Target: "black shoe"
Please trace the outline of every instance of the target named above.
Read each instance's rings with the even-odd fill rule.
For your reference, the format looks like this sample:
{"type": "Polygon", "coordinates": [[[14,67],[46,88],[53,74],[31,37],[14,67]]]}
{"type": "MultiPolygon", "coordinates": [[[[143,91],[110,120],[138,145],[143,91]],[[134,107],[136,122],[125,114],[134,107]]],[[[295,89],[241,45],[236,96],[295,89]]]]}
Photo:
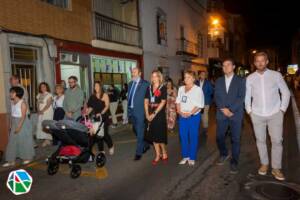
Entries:
{"type": "Polygon", "coordinates": [[[134,161],[138,161],[141,160],[142,156],[140,155],[135,155],[134,160],[134,161]]]}
{"type": "Polygon", "coordinates": [[[238,172],[238,168],[236,164],[231,164],[230,167],[230,174],[237,174],[238,172]]]}
{"type": "Polygon", "coordinates": [[[224,163],[231,157],[228,155],[226,156],[221,156],[218,161],[217,164],[218,165],[224,165],[224,163]]]}
{"type": "Polygon", "coordinates": [[[150,146],[146,146],[148,147],[144,147],[143,152],[144,155],[150,148],[150,146]]]}

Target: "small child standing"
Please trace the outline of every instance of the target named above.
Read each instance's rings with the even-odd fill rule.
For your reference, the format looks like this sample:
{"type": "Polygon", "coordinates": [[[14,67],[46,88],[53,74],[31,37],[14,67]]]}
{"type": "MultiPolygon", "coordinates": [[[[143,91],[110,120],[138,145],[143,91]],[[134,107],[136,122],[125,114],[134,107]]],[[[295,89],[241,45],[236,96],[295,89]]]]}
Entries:
{"type": "Polygon", "coordinates": [[[34,149],[34,145],[32,135],[32,128],[29,122],[27,115],[27,109],[28,109],[26,104],[23,100],[24,90],[20,87],[13,87],[10,89],[11,109],[10,132],[9,137],[8,144],[6,149],[5,156],[7,162],[2,167],[10,167],[15,165],[16,158],[20,158],[23,160],[23,164],[27,164],[31,162],[35,154],[34,149]]]}

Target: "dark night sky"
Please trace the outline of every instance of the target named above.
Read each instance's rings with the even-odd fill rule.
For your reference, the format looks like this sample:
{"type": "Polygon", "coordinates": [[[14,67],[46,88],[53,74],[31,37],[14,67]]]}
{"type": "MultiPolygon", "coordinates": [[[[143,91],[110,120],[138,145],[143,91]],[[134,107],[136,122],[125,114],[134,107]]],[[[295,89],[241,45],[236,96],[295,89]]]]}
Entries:
{"type": "Polygon", "coordinates": [[[235,13],[240,14],[244,17],[248,30],[247,39],[249,48],[256,48],[270,46],[275,46],[279,47],[280,54],[280,58],[281,62],[288,62],[290,55],[290,48],[291,40],[292,36],[300,26],[300,10],[297,4],[298,0],[272,0],[274,1],[266,0],[224,0],[225,5],[225,9],[231,12],[235,13]]]}

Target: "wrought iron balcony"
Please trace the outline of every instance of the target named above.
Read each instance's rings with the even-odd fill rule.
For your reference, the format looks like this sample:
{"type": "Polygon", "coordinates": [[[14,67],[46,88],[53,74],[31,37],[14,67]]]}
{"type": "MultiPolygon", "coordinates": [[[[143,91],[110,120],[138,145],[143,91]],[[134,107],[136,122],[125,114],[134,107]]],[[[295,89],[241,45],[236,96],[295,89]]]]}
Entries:
{"type": "Polygon", "coordinates": [[[199,53],[199,48],[198,44],[187,40],[184,38],[182,38],[177,40],[177,50],[176,54],[179,55],[185,55],[194,57],[198,57],[199,53]]]}
{"type": "Polygon", "coordinates": [[[141,39],[141,31],[140,27],[129,24],[100,14],[96,12],[94,12],[94,17],[95,35],[96,39],[111,42],[133,46],[140,47],[142,46],[141,39]]]}

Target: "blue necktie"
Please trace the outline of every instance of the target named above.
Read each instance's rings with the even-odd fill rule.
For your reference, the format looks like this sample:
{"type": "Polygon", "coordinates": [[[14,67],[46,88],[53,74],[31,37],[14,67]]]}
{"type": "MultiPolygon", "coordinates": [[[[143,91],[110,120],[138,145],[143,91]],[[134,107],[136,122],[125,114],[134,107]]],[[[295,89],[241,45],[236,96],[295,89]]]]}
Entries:
{"type": "Polygon", "coordinates": [[[133,107],[133,101],[132,103],[134,93],[135,87],[137,83],[134,81],[130,90],[128,100],[130,108],[131,107],[133,107]]]}

